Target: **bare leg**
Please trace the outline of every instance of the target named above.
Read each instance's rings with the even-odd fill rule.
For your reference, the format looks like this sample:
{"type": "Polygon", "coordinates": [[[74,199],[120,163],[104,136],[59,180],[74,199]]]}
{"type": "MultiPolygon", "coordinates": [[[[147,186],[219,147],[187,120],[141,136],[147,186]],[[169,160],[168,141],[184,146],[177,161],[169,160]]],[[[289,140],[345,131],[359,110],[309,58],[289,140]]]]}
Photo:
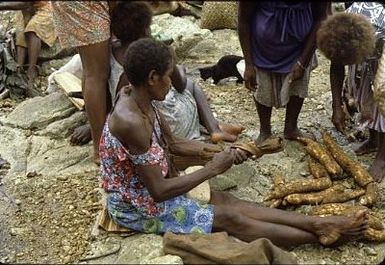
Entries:
{"type": "Polygon", "coordinates": [[[17,59],[17,64],[19,68],[18,70],[20,70],[20,67],[24,65],[26,56],[27,48],[22,46],[17,45],[16,47],[17,59]]]}
{"type": "Polygon", "coordinates": [[[34,83],[35,78],[38,76],[38,70],[37,63],[38,57],[40,53],[42,44],[40,39],[36,34],[35,32],[26,32],[25,35],[27,40],[28,50],[28,65],[27,76],[29,80],[28,81],[28,86],[29,90],[33,89],[34,83]]]}
{"type": "Polygon", "coordinates": [[[216,205],[214,209],[214,216],[213,231],[225,231],[234,236],[244,241],[249,242],[253,241],[259,238],[267,238],[272,241],[276,245],[286,247],[294,246],[307,243],[314,243],[318,242],[318,237],[313,234],[297,228],[253,219],[240,213],[234,208],[223,205],[216,205]]]}
{"type": "Polygon", "coordinates": [[[271,119],[272,107],[268,107],[257,102],[255,98],[254,99],[256,106],[260,124],[260,131],[259,135],[255,141],[256,145],[264,141],[270,137],[272,136],[271,127],[271,119]]]}
{"type": "Polygon", "coordinates": [[[381,182],[382,180],[385,176],[385,133],[379,132],[378,133],[378,150],[375,159],[373,163],[369,168],[369,172],[373,177],[376,181],[381,182]]]}
{"type": "Polygon", "coordinates": [[[207,129],[211,136],[211,140],[215,143],[221,141],[226,141],[233,142],[237,140],[237,135],[234,135],[220,128],[218,120],[214,116],[209,105],[208,101],[206,96],[202,90],[199,85],[193,82],[187,82],[187,89],[191,92],[195,99],[201,124],[207,129]]]}
{"type": "Polygon", "coordinates": [[[372,129],[369,129],[369,138],[356,148],[354,148],[354,152],[358,155],[362,155],[374,152],[377,150],[379,138],[379,133],[372,129]]]}
{"type": "MultiPolygon", "coordinates": [[[[238,212],[242,217],[238,222],[244,220],[250,224],[241,224],[234,232],[239,236],[244,236],[243,240],[252,238],[255,233],[254,229],[259,227],[251,228],[252,220],[244,219],[243,215],[257,222],[258,225],[263,225],[259,222],[270,224],[265,228],[269,230],[261,231],[267,234],[263,235],[279,245],[285,245],[285,242],[302,244],[303,243],[311,243],[320,241],[322,244],[329,245],[337,241],[341,235],[346,235],[361,236],[366,224],[365,223],[366,214],[362,213],[358,213],[356,217],[324,217],[308,216],[298,213],[263,207],[260,207],[253,203],[238,199],[230,194],[222,192],[212,192],[212,196],[211,203],[217,206],[216,208],[226,207],[227,211],[231,213],[238,212]],[[238,232],[240,227],[246,227],[249,225],[251,230],[247,230],[243,229],[243,233],[238,232]],[[288,234],[281,229],[288,229],[288,227],[291,229],[288,234]],[[286,236],[292,237],[294,235],[297,237],[292,240],[286,236]],[[271,226],[274,224],[278,226],[271,226]]],[[[217,224],[219,228],[223,225],[220,218],[217,224]]]]}
{"type": "Polygon", "coordinates": [[[90,124],[94,148],[94,154],[95,162],[99,164],[99,150],[98,146],[106,117],[106,99],[107,85],[110,67],[109,62],[109,39],[103,42],[80,47],[79,52],[82,61],[83,71],[82,87],[86,110],[88,119],[90,124]]]}
{"type": "Polygon", "coordinates": [[[290,140],[294,140],[298,137],[300,137],[315,138],[313,137],[305,134],[299,130],[298,125],[298,118],[305,98],[301,98],[297,96],[291,96],[289,101],[286,107],[286,114],[285,121],[284,136],[285,138],[290,140]]]}

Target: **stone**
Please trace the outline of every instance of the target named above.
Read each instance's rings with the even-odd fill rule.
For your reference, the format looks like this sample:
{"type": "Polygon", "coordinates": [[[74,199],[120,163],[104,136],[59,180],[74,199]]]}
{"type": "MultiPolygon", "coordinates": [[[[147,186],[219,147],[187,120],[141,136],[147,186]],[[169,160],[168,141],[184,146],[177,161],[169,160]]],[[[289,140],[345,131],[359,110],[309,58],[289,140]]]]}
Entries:
{"type": "Polygon", "coordinates": [[[27,153],[29,146],[29,142],[24,134],[21,130],[0,125],[0,153],[5,160],[10,164],[10,169],[7,175],[19,174],[24,176],[26,173],[27,157],[27,153]]]}
{"type": "Polygon", "coordinates": [[[178,256],[172,255],[166,255],[164,256],[158,257],[149,260],[145,259],[141,261],[140,260],[140,264],[178,264],[182,265],[184,264],[182,258],[178,256]]]}
{"type": "Polygon", "coordinates": [[[68,117],[75,112],[75,108],[65,95],[61,92],[57,92],[48,95],[44,97],[36,97],[28,99],[20,103],[4,120],[0,120],[3,124],[12,127],[35,130],[39,130],[43,129],[53,122],[64,118],[68,117]]]}
{"type": "Polygon", "coordinates": [[[62,139],[68,137],[73,130],[73,129],[86,123],[87,119],[85,112],[79,111],[78,111],[73,114],[67,118],[61,119],[50,124],[44,129],[40,131],[37,132],[36,135],[47,136],[53,139],[62,139]]]}
{"type": "Polygon", "coordinates": [[[48,139],[46,137],[38,136],[32,136],[30,150],[28,157],[27,171],[35,171],[45,176],[50,176],[74,174],[80,174],[87,170],[91,172],[98,170],[97,166],[93,163],[93,152],[91,144],[84,146],[70,146],[67,139],[62,140],[48,139]]]}

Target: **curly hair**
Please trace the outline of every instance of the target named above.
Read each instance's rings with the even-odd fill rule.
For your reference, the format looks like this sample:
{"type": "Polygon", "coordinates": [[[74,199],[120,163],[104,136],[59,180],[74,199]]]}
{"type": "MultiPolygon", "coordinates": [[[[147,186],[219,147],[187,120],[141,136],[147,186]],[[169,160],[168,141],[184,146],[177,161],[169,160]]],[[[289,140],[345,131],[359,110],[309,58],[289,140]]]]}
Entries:
{"type": "Polygon", "coordinates": [[[376,41],[375,30],[368,19],[363,15],[348,13],[337,13],[327,18],[321,25],[317,32],[317,44],[318,48],[328,59],[344,65],[349,65],[361,63],[368,57],[372,55],[374,51],[376,41]]]}
{"type": "Polygon", "coordinates": [[[142,38],[131,43],[128,47],[125,53],[124,60],[124,65],[123,65],[125,73],[129,81],[132,85],[137,86],[145,85],[147,82],[148,76],[151,71],[154,70],[160,75],[164,75],[171,66],[172,62],[172,54],[168,47],[163,43],[150,38],[142,38]]]}
{"type": "Polygon", "coordinates": [[[152,11],[148,3],[144,2],[134,1],[124,1],[117,4],[113,10],[111,16],[111,31],[117,38],[123,42],[128,43],[136,40],[140,38],[147,37],[146,35],[150,28],[153,16],[152,11]]]}

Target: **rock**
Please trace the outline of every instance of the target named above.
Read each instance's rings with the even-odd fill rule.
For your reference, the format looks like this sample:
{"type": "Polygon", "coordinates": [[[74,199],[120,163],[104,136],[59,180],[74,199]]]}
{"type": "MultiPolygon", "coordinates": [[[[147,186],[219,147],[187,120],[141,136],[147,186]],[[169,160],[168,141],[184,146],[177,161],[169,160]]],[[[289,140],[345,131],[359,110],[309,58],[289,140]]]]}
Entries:
{"type": "Polygon", "coordinates": [[[378,254],[376,250],[370,247],[364,247],[363,249],[366,254],[370,256],[377,256],[377,254],[378,254]]]}
{"type": "Polygon", "coordinates": [[[58,178],[56,179],[63,181],[64,181],[68,180],[68,176],[66,175],[61,175],[56,177],[58,178]]]}
{"type": "Polygon", "coordinates": [[[70,115],[76,111],[75,107],[72,104],[66,96],[61,92],[57,92],[43,97],[36,97],[28,99],[22,102],[2,121],[4,125],[25,129],[40,130],[46,127],[53,122],[70,116],[70,115]]]}
{"type": "Polygon", "coordinates": [[[36,135],[47,136],[53,139],[62,139],[68,137],[73,130],[73,129],[86,123],[87,119],[85,112],[78,111],[73,114],[67,118],[61,119],[50,124],[44,129],[40,131],[37,132],[36,135]]]}
{"type": "Polygon", "coordinates": [[[74,174],[78,174],[88,170],[91,172],[97,170],[97,166],[93,162],[92,149],[91,145],[83,146],[70,146],[68,143],[68,139],[60,140],[47,139],[46,137],[38,136],[33,136],[31,140],[31,145],[28,160],[28,171],[32,171],[34,170],[45,176],[52,176],[74,174]]]}
{"type": "Polygon", "coordinates": [[[163,252],[163,240],[161,236],[153,234],[141,234],[137,235],[124,239],[121,243],[121,250],[115,262],[119,264],[126,263],[134,263],[138,264],[142,260],[146,259],[147,260],[153,259],[164,255],[163,252]]]}
{"type": "Polygon", "coordinates": [[[16,205],[21,205],[22,202],[20,201],[22,200],[16,199],[15,202],[16,205]]]}
{"type": "Polygon", "coordinates": [[[219,175],[209,180],[211,188],[214,190],[219,191],[224,191],[229,189],[234,188],[237,186],[237,183],[229,177],[223,175],[219,175]]]}
{"type": "Polygon", "coordinates": [[[38,175],[36,171],[29,171],[31,172],[27,172],[26,176],[27,178],[31,178],[37,176],[38,175]]]}
{"type": "Polygon", "coordinates": [[[184,264],[182,258],[178,256],[172,255],[167,255],[163,256],[148,260],[146,259],[140,261],[140,264],[180,264],[180,265],[184,264]]]}
{"type": "Polygon", "coordinates": [[[25,175],[27,158],[28,142],[27,138],[21,130],[15,129],[0,125],[0,153],[4,159],[6,159],[11,166],[8,175],[18,174],[25,175]]]}

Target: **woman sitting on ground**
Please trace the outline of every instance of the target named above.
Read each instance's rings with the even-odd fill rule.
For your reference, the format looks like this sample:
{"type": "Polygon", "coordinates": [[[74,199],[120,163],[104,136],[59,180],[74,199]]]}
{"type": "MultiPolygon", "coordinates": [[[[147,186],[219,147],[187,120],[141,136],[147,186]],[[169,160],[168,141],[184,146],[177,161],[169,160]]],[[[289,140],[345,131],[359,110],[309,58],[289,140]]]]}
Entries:
{"type": "MultiPolygon", "coordinates": [[[[237,140],[238,136],[244,128],[239,125],[228,124],[220,122],[215,118],[212,112],[206,96],[198,84],[185,76],[185,67],[173,65],[172,84],[173,85],[164,102],[157,103],[160,110],[165,116],[174,134],[180,137],[191,139],[196,139],[201,136],[200,129],[200,123],[204,126],[210,135],[210,140],[214,143],[221,141],[233,142],[237,140]]],[[[127,78],[124,75],[123,66],[123,55],[129,44],[137,39],[151,36],[151,32],[152,12],[148,4],[141,2],[120,2],[113,11],[111,15],[111,27],[112,33],[118,38],[112,44],[112,55],[110,58],[111,72],[109,80],[109,89],[113,101],[117,92],[123,86],[128,84],[127,78]]],[[[79,127],[79,130],[75,131],[71,140],[74,144],[79,143],[85,134],[84,127],[79,127]]]]}
{"type": "Polygon", "coordinates": [[[293,246],[301,244],[321,242],[324,246],[361,236],[366,228],[366,211],[357,212],[354,217],[317,217],[258,206],[254,203],[240,200],[225,192],[211,191],[209,204],[203,204],[186,197],[186,193],[204,181],[224,172],[234,164],[239,164],[247,159],[246,153],[237,149],[227,149],[218,153],[201,169],[183,176],[177,176],[173,170],[175,166],[170,157],[180,150],[184,151],[183,144],[198,142],[193,140],[187,140],[177,143],[167,124],[153,102],[164,100],[171,86],[171,76],[173,69],[173,57],[168,47],[162,43],[145,37],[130,44],[124,56],[124,71],[130,84],[118,92],[115,103],[106,121],[100,144],[102,186],[107,193],[107,207],[109,215],[119,225],[141,232],[162,234],[168,231],[176,233],[209,233],[217,231],[224,231],[244,241],[249,242],[262,237],[267,238],[278,246],[293,246]]]}

